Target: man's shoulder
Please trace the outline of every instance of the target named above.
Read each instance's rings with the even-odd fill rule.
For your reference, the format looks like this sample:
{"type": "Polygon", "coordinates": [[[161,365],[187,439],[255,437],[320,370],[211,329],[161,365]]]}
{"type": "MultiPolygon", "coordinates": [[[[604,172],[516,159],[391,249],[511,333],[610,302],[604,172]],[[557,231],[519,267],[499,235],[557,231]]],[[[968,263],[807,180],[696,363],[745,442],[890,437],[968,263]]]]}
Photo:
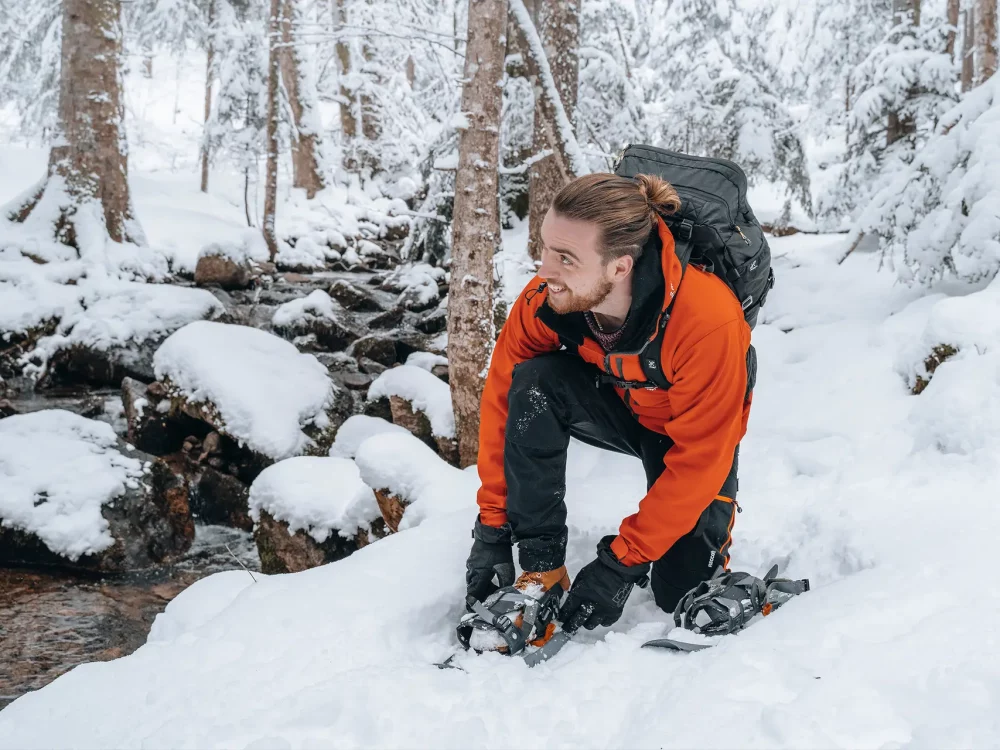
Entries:
{"type": "Polygon", "coordinates": [[[694,343],[717,330],[735,323],[741,332],[745,327],[746,337],[749,341],[749,327],[746,323],[742,308],[731,289],[714,274],[692,265],[688,267],[677,295],[668,331],[676,325],[677,343],[694,343]]]}

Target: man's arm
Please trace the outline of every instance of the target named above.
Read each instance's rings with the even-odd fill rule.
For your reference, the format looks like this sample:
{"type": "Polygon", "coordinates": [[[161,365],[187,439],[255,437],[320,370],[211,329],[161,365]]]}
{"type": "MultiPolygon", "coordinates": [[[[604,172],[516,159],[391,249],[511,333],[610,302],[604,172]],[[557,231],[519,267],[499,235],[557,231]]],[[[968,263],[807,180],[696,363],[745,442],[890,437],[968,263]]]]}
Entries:
{"type": "Polygon", "coordinates": [[[535,276],[512,306],[493,352],[481,403],[478,468],[482,484],[477,497],[480,513],[480,521],[487,526],[500,527],[507,521],[506,506],[507,490],[504,472],[504,446],[506,422],[508,413],[508,394],[515,365],[539,355],[559,349],[561,345],[557,335],[536,317],[537,311],[547,296],[547,290],[537,291],[543,280],[535,276]]]}
{"type": "Polygon", "coordinates": [[[623,520],[619,534],[611,543],[611,550],[623,564],[634,565],[659,559],[676,541],[694,528],[700,516],[716,497],[731,468],[735,449],[745,432],[749,405],[745,403],[747,376],[746,353],[749,342],[749,331],[741,318],[726,324],[707,335],[677,356],[674,363],[675,381],[668,392],[673,417],[664,427],[673,444],[664,458],[665,469],[640,503],[638,512],[623,520]]]}

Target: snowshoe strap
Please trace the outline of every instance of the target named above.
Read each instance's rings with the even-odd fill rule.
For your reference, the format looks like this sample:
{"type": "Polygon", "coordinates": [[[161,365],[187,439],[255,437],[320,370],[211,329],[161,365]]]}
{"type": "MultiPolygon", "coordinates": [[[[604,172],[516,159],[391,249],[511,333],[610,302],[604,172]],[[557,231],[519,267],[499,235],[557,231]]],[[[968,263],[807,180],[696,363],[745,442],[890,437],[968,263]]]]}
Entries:
{"type": "Polygon", "coordinates": [[[516,627],[511,619],[504,614],[496,614],[470,595],[466,601],[470,609],[480,618],[498,631],[508,646],[508,653],[512,655],[518,653],[524,649],[528,634],[537,614],[537,601],[533,607],[526,601],[521,628],[516,627]]]}
{"type": "Polygon", "coordinates": [[[756,614],[766,615],[795,596],[809,590],[809,579],[794,580],[776,578],[777,569],[773,567],[764,580],[747,573],[738,572],[717,574],[688,592],[678,603],[673,614],[675,625],[708,635],[721,635],[733,633],[745,627],[756,614]]]}

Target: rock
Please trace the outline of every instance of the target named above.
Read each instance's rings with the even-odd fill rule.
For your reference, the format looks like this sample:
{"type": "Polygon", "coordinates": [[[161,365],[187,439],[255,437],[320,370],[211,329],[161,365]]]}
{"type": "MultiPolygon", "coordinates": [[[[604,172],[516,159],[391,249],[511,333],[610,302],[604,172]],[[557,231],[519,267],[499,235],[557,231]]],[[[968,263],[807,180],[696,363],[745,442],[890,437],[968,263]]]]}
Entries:
{"type": "Polygon", "coordinates": [[[127,426],[128,441],[138,449],[159,456],[164,456],[179,450],[184,444],[185,438],[193,433],[204,434],[207,430],[196,420],[185,414],[164,412],[158,408],[166,393],[165,385],[155,382],[149,386],[132,378],[127,377],[122,380],[122,400],[127,426]]]}
{"type": "Polygon", "coordinates": [[[338,309],[335,302],[323,290],[315,290],[306,297],[293,300],[279,307],[273,317],[274,330],[285,338],[305,345],[307,340],[302,337],[314,336],[315,346],[330,351],[340,351],[346,348],[361,335],[354,327],[343,311],[338,309]]]}
{"type": "Polygon", "coordinates": [[[221,472],[210,465],[203,467],[191,489],[190,500],[191,513],[204,523],[225,525],[248,531],[253,531],[253,523],[249,515],[248,502],[249,488],[232,475],[221,472]]]}
{"type": "Polygon", "coordinates": [[[384,489],[376,489],[375,494],[385,525],[389,532],[396,533],[403,516],[405,509],[410,503],[384,489]]]}
{"type": "Polygon", "coordinates": [[[291,534],[287,522],[275,520],[267,511],[261,510],[259,522],[254,530],[254,535],[261,561],[261,571],[266,574],[273,574],[298,572],[342,559],[385,534],[384,529],[376,528],[379,524],[373,524],[373,534],[361,530],[353,539],[346,539],[337,534],[332,534],[322,543],[317,542],[302,529],[291,534]]]}
{"type": "Polygon", "coordinates": [[[355,372],[336,372],[331,375],[336,382],[351,390],[365,391],[375,379],[376,375],[367,373],[355,372]]]}
{"type": "Polygon", "coordinates": [[[0,419],[18,414],[19,413],[10,401],[5,399],[0,399],[0,419]]]}
{"type": "Polygon", "coordinates": [[[375,329],[392,329],[402,323],[404,316],[404,312],[402,308],[396,307],[374,317],[368,321],[369,327],[375,329]]]}
{"type": "Polygon", "coordinates": [[[362,358],[371,359],[386,367],[405,362],[408,356],[414,352],[423,350],[425,346],[423,338],[414,332],[407,333],[405,329],[391,334],[375,334],[362,337],[353,343],[348,352],[361,362],[362,358]]]}
{"type": "Polygon", "coordinates": [[[0,563],[33,566],[52,566],[109,573],[118,573],[145,568],[175,559],[189,548],[195,536],[185,483],[176,476],[163,461],[153,456],[129,449],[119,441],[119,452],[149,464],[144,480],[102,507],[102,515],[109,523],[109,532],[114,539],[112,546],[97,553],[87,554],[74,561],[53,552],[37,537],[19,528],[0,524],[0,563]]]}
{"type": "Polygon", "coordinates": [[[194,278],[196,285],[202,287],[215,285],[227,290],[236,289],[244,289],[250,286],[253,278],[253,268],[248,260],[237,261],[231,258],[221,255],[206,254],[198,258],[194,278]]]}
{"type": "Polygon", "coordinates": [[[155,379],[153,368],[153,355],[163,339],[158,338],[137,344],[131,344],[125,347],[115,347],[104,350],[83,346],[74,346],[59,350],[49,361],[44,385],[75,384],[82,383],[98,387],[118,387],[124,378],[129,377],[147,382],[155,379]]]}
{"type": "Polygon", "coordinates": [[[311,425],[304,428],[303,432],[314,441],[306,450],[304,454],[315,456],[326,456],[335,439],[336,434],[340,427],[354,412],[354,400],[346,388],[335,388],[332,405],[326,409],[328,421],[327,427],[321,428],[311,425]]]}
{"type": "Polygon", "coordinates": [[[367,416],[380,418],[388,422],[392,422],[392,415],[391,406],[388,398],[380,398],[367,401],[363,404],[361,413],[367,416]]]}
{"type": "Polygon", "coordinates": [[[440,307],[418,319],[414,325],[417,330],[429,335],[434,335],[447,329],[447,310],[440,307]]]}
{"type": "Polygon", "coordinates": [[[329,289],[329,295],[336,300],[347,310],[363,312],[380,312],[385,309],[378,301],[373,294],[354,285],[344,280],[336,280],[329,289]]]}
{"type": "Polygon", "coordinates": [[[431,373],[446,383],[449,383],[449,365],[439,364],[432,366],[431,373]]]}
{"type": "Polygon", "coordinates": [[[361,357],[358,363],[359,368],[362,372],[376,376],[388,369],[386,366],[366,357],[361,357]]]}
{"type": "Polygon", "coordinates": [[[412,434],[432,448],[436,447],[432,435],[431,425],[425,413],[421,411],[413,409],[410,402],[398,396],[393,395],[389,397],[392,422],[406,429],[412,434]]]}
{"type": "Polygon", "coordinates": [[[460,457],[458,443],[455,438],[447,438],[438,436],[434,436],[437,451],[441,458],[453,466],[460,467],[460,457]]]}

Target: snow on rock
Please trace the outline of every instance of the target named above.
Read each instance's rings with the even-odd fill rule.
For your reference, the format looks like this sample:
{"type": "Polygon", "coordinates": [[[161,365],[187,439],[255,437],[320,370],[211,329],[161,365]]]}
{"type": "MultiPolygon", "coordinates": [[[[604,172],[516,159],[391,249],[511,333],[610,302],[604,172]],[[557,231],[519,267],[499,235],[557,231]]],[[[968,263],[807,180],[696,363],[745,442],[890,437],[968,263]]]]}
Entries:
{"type": "MultiPolygon", "coordinates": [[[[424,443],[410,434],[387,433],[370,437],[358,447],[355,459],[363,482],[374,489],[397,498],[408,508],[398,526],[399,530],[414,527],[429,517],[465,509],[472,510],[478,480],[475,473],[462,471],[445,462],[424,443]]],[[[387,517],[387,525],[394,526],[387,517]]],[[[387,513],[383,506],[383,517],[387,513]]]]}
{"type": "Polygon", "coordinates": [[[293,327],[311,323],[318,320],[337,320],[340,307],[329,295],[325,290],[315,290],[306,297],[293,300],[283,304],[277,308],[272,318],[272,323],[278,327],[293,327]]]}
{"type": "Polygon", "coordinates": [[[414,410],[421,411],[427,415],[434,437],[455,438],[455,422],[449,386],[423,368],[411,365],[403,365],[385,371],[373,382],[368,392],[368,401],[395,396],[408,401],[414,410]]]}
{"type": "Polygon", "coordinates": [[[322,430],[331,425],[326,410],[333,405],[335,387],[322,364],[312,355],[300,353],[293,345],[274,335],[250,327],[201,321],[186,326],[169,337],[157,351],[154,360],[156,378],[168,379],[175,392],[191,403],[209,403],[217,411],[220,423],[216,426],[241,443],[268,457],[278,460],[302,453],[312,442],[302,428],[312,425],[322,430]]]}
{"type": "Polygon", "coordinates": [[[47,410],[0,419],[0,516],[5,527],[15,526],[38,537],[54,552],[75,561],[83,555],[102,551],[115,543],[100,509],[130,487],[136,487],[144,474],[140,460],[123,455],[116,449],[117,437],[110,425],[61,410],[47,410]]]}
{"type": "Polygon", "coordinates": [[[409,366],[414,366],[432,372],[435,366],[448,366],[448,360],[446,357],[436,354],[428,352],[413,352],[408,357],[405,364],[409,366]]]}
{"type": "Polygon", "coordinates": [[[239,241],[221,240],[208,243],[201,248],[198,254],[198,258],[209,257],[219,257],[226,258],[237,263],[263,262],[268,260],[269,252],[260,230],[246,230],[240,233],[239,241]]]}
{"type": "Polygon", "coordinates": [[[0,419],[0,561],[11,563],[73,563],[90,569],[117,571],[147,566],[186,549],[194,537],[185,490],[161,461],[121,443],[110,425],[61,410],[44,410],[0,419]]]}
{"type": "Polygon", "coordinates": [[[146,643],[168,642],[196,629],[216,617],[230,605],[243,590],[254,583],[254,578],[261,580],[267,577],[259,573],[254,573],[252,578],[245,570],[232,570],[218,573],[199,580],[184,590],[184,596],[175,598],[167,604],[166,609],[155,617],[146,643]]]}
{"type": "Polygon", "coordinates": [[[381,288],[399,292],[398,304],[407,309],[418,311],[427,309],[439,300],[439,282],[443,282],[447,276],[444,269],[424,263],[418,263],[411,265],[401,266],[394,270],[383,280],[381,288]]]}
{"type": "Polygon", "coordinates": [[[322,543],[334,532],[347,539],[353,538],[359,531],[370,531],[372,521],[382,518],[372,489],[362,481],[357,465],[347,458],[302,456],[287,459],[270,466],[259,475],[250,488],[249,506],[251,518],[259,523],[261,510],[266,511],[276,520],[285,522],[291,532],[305,530],[317,543],[322,543]]]}
{"type": "Polygon", "coordinates": [[[333,444],[329,452],[330,456],[349,458],[354,458],[361,444],[372,436],[390,433],[407,434],[407,429],[381,418],[361,414],[352,416],[345,421],[338,431],[333,444]]]}

